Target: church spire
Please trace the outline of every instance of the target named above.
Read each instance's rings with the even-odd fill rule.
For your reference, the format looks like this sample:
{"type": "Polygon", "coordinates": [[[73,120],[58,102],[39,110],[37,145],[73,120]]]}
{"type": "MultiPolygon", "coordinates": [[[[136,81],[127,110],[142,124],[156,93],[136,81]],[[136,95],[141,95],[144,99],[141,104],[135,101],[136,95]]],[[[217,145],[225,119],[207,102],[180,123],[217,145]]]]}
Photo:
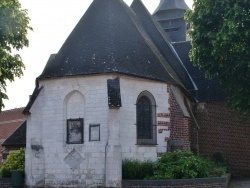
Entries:
{"type": "Polygon", "coordinates": [[[185,0],[161,0],[159,5],[155,11],[156,14],[157,11],[166,10],[175,10],[173,9],[187,10],[188,8],[188,7],[184,1],[185,0]]]}
{"type": "Polygon", "coordinates": [[[188,8],[188,7],[184,0],[161,0],[159,5],[155,11],[153,15],[156,20],[170,36],[172,40],[172,41],[176,42],[181,41],[185,41],[186,39],[186,23],[184,19],[184,17],[185,13],[188,8]]]}

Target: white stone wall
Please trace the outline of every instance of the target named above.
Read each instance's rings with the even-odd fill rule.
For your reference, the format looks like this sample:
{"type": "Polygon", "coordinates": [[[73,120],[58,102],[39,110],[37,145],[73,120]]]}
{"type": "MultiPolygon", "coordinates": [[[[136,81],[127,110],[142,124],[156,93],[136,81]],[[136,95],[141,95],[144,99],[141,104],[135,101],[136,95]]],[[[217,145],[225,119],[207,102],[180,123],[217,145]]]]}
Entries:
{"type": "MultiPolygon", "coordinates": [[[[44,87],[30,110],[31,114],[28,118],[27,123],[26,173],[26,185],[35,186],[43,185],[57,187],[73,187],[77,185],[84,187],[103,185],[105,184],[105,173],[112,174],[112,179],[120,179],[121,175],[119,173],[121,169],[106,171],[105,161],[111,163],[112,157],[107,160],[105,152],[108,144],[111,148],[116,148],[121,146],[122,158],[133,158],[143,160],[149,159],[156,160],[158,150],[162,147],[166,147],[166,142],[158,139],[160,145],[151,147],[136,145],[136,101],[138,96],[141,92],[147,90],[156,98],[157,113],[167,113],[169,108],[168,101],[167,85],[163,83],[159,82],[125,76],[119,76],[120,78],[122,107],[116,111],[115,118],[119,117],[119,120],[108,120],[112,116],[108,107],[107,84],[107,79],[112,79],[117,77],[117,75],[97,75],[90,76],[53,79],[40,81],[39,85],[44,87]],[[66,144],[66,122],[67,118],[84,118],[84,144],[66,144]],[[89,124],[100,124],[100,141],[89,141],[89,124]],[[119,121],[119,125],[114,131],[117,136],[110,137],[109,123],[113,124],[119,121]]],[[[114,165],[119,165],[119,162],[114,165]]],[[[116,127],[116,125],[111,126],[116,127]]]]}
{"type": "MultiPolygon", "coordinates": [[[[127,158],[131,158],[141,160],[151,160],[155,161],[157,158],[157,153],[162,153],[165,148],[165,152],[167,148],[167,143],[164,138],[170,136],[170,132],[166,131],[167,135],[162,136],[162,134],[158,134],[158,129],[165,128],[157,125],[157,146],[150,146],[136,145],[137,142],[136,137],[136,102],[138,97],[141,92],[146,91],[150,92],[154,97],[157,105],[156,109],[156,113],[169,113],[169,105],[168,101],[169,95],[167,89],[167,84],[143,79],[133,78],[126,77],[126,79],[121,79],[120,81],[121,85],[121,89],[122,107],[120,110],[120,115],[121,113],[120,120],[121,142],[123,154],[123,159],[127,158]]],[[[157,118],[156,122],[161,118],[157,118]]],[[[169,119],[166,121],[170,121],[169,119]]]]}

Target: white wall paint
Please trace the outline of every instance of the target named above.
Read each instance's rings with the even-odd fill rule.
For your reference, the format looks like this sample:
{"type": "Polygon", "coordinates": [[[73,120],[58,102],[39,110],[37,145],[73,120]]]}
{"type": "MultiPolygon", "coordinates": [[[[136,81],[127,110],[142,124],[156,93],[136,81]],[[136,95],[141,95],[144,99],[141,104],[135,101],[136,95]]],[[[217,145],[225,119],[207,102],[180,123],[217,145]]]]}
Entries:
{"type": "MultiPolygon", "coordinates": [[[[125,76],[120,76],[122,107],[117,111],[115,117],[109,114],[110,110],[108,106],[107,83],[107,79],[112,79],[117,77],[117,75],[100,75],[96,76],[89,76],[46,80],[40,81],[40,86],[44,87],[30,110],[31,114],[28,118],[27,125],[26,176],[26,184],[31,185],[44,184],[52,186],[71,186],[75,185],[88,186],[103,185],[105,180],[105,148],[109,141],[109,145],[121,145],[122,158],[132,158],[142,160],[157,160],[157,153],[166,147],[165,137],[169,135],[158,136],[158,146],[150,147],[136,145],[136,101],[138,96],[141,92],[146,90],[150,92],[156,100],[157,108],[157,113],[168,113],[169,107],[168,100],[167,85],[164,83],[125,76]],[[66,118],[84,118],[84,144],[74,145],[66,144],[66,118]],[[101,130],[100,136],[102,141],[89,141],[89,124],[100,124],[101,130]],[[68,164],[67,161],[72,156],[77,158],[76,168],[72,169],[72,163],[68,164]],[[116,129],[112,123],[119,122],[117,130],[109,130],[108,127],[112,126],[116,129]],[[31,145],[41,146],[43,149],[37,150],[31,149],[31,145]],[[109,133],[116,134],[118,130],[119,136],[113,135],[111,140],[109,133]],[[112,117],[117,119],[110,120],[112,117]]],[[[121,175],[117,172],[112,175],[114,180],[121,179],[121,175]]],[[[112,169],[112,164],[108,167],[112,169]]]]}

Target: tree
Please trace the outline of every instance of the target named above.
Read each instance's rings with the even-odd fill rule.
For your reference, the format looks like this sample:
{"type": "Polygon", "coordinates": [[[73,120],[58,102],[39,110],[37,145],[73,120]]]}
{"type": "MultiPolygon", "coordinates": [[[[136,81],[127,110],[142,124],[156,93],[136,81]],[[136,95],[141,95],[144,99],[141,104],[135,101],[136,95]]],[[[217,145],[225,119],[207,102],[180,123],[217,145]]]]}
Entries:
{"type": "Polygon", "coordinates": [[[1,167],[0,170],[0,177],[4,177],[6,178],[11,177],[11,171],[15,170],[19,170],[24,171],[25,161],[25,149],[21,148],[20,150],[14,151],[10,151],[9,155],[8,155],[7,159],[1,167]]]}
{"type": "Polygon", "coordinates": [[[237,114],[248,114],[250,111],[250,0],[215,0],[217,1],[209,0],[194,0],[193,10],[189,10],[186,14],[186,20],[189,22],[190,26],[189,34],[192,40],[191,39],[192,48],[190,54],[191,61],[197,66],[198,66],[206,71],[206,75],[210,78],[214,77],[218,77],[227,95],[230,106],[233,107],[237,114]]]}
{"type": "Polygon", "coordinates": [[[29,18],[27,15],[27,10],[22,10],[20,3],[16,0],[0,0],[0,111],[4,106],[3,99],[8,99],[8,97],[5,92],[6,92],[6,81],[10,81],[10,82],[14,81],[15,77],[21,77],[23,74],[23,70],[25,67],[19,54],[13,54],[12,51],[17,49],[17,51],[21,49],[29,44],[27,37],[28,30],[33,30],[29,25],[29,18]]]}

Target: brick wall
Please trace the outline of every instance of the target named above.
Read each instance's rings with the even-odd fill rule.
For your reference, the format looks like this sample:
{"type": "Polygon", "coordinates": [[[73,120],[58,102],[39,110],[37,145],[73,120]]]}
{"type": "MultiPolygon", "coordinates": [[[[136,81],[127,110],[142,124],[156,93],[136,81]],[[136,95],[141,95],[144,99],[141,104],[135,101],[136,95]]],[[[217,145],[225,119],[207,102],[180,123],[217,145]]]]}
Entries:
{"type": "Polygon", "coordinates": [[[230,175],[226,175],[228,176],[218,177],[207,178],[187,179],[183,179],[163,180],[123,180],[123,188],[212,188],[210,187],[217,188],[223,188],[228,187],[228,185],[230,181],[230,175]]]}
{"type": "Polygon", "coordinates": [[[196,154],[199,154],[199,143],[198,138],[199,132],[198,128],[199,129],[196,124],[193,118],[191,118],[190,121],[190,143],[191,141],[190,147],[191,151],[196,154]]]}
{"type": "Polygon", "coordinates": [[[9,178],[0,178],[0,188],[11,188],[12,187],[11,184],[11,179],[9,178]]]}
{"type": "Polygon", "coordinates": [[[133,185],[123,186],[123,188],[212,188],[210,187],[217,188],[223,188],[225,187],[224,184],[220,183],[213,183],[209,184],[205,183],[201,183],[197,184],[192,184],[186,185],[188,184],[180,185],[164,185],[160,186],[154,185],[143,185],[145,186],[141,185],[142,186],[138,185],[133,185]]]}
{"type": "MultiPolygon", "coordinates": [[[[181,109],[178,104],[172,91],[170,89],[169,105],[170,103],[170,120],[171,124],[170,129],[170,142],[176,140],[181,141],[183,145],[184,146],[179,149],[190,150],[190,128],[191,118],[187,117],[184,117],[184,116],[181,109]]],[[[170,149],[171,151],[171,147],[170,145],[170,149]]]]}
{"type": "Polygon", "coordinates": [[[211,157],[215,152],[221,152],[226,159],[228,160],[232,167],[232,176],[250,176],[250,124],[246,125],[240,124],[239,119],[238,121],[233,112],[226,107],[226,102],[211,102],[204,104],[199,104],[196,111],[196,114],[200,129],[198,133],[199,135],[199,145],[200,153],[205,156],[211,157]]]}

